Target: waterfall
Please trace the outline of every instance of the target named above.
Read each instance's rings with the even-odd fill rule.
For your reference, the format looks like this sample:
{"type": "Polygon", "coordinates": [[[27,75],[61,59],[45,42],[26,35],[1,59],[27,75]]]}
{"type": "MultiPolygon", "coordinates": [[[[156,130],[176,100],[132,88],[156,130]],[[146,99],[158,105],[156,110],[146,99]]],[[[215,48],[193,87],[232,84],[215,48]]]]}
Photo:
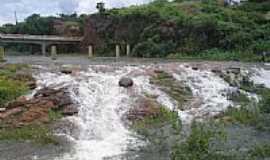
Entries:
{"type": "Polygon", "coordinates": [[[263,68],[254,68],[255,73],[253,75],[251,78],[253,80],[255,84],[263,84],[266,86],[264,87],[270,88],[270,70],[267,70],[263,68]]]}
{"type": "MultiPolygon", "coordinates": [[[[131,108],[136,96],[140,95],[149,94],[156,95],[159,103],[171,110],[176,110],[177,102],[156,86],[150,83],[151,72],[157,68],[157,65],[148,66],[132,67],[126,66],[122,67],[110,66],[90,66],[88,70],[79,72],[74,75],[69,75],[47,71],[36,76],[38,88],[47,87],[59,88],[63,87],[67,87],[74,101],[78,104],[79,110],[78,116],[71,117],[67,118],[78,126],[78,135],[68,135],[74,144],[72,152],[57,157],[55,160],[92,160],[115,159],[119,160],[121,156],[128,152],[128,148],[135,148],[144,143],[137,139],[134,133],[125,126],[122,117],[131,108]],[[134,80],[134,86],[131,91],[119,87],[118,82],[122,76],[128,76],[134,80]]],[[[193,119],[202,119],[206,116],[213,116],[225,110],[229,106],[233,103],[227,99],[226,94],[232,88],[225,81],[210,71],[193,70],[182,65],[179,65],[172,70],[164,68],[168,72],[172,73],[174,78],[180,83],[185,85],[191,88],[193,96],[198,98],[202,101],[198,106],[182,111],[178,111],[180,117],[183,123],[191,123],[193,119]]]]}
{"type": "Polygon", "coordinates": [[[39,86],[68,87],[72,96],[74,101],[79,105],[79,113],[77,117],[73,117],[72,120],[78,125],[79,133],[74,140],[75,144],[73,153],[67,154],[62,157],[56,159],[63,160],[98,160],[123,154],[129,145],[136,142],[136,140],[132,134],[124,125],[121,119],[124,113],[129,110],[132,100],[128,94],[126,89],[123,89],[118,86],[119,79],[129,73],[129,67],[124,67],[121,69],[106,73],[98,72],[91,68],[88,71],[80,72],[78,76],[73,76],[61,74],[47,73],[43,73],[37,76],[39,86]]]}
{"type": "Polygon", "coordinates": [[[194,70],[183,65],[179,65],[176,72],[177,73],[173,73],[174,78],[181,82],[185,84],[191,89],[193,96],[198,97],[200,102],[199,106],[192,107],[189,109],[183,111],[179,111],[179,115],[183,123],[191,123],[194,118],[198,120],[214,116],[218,114],[227,109],[231,105],[233,105],[231,101],[227,97],[227,93],[234,89],[228,85],[229,84],[219,77],[213,73],[209,71],[198,70],[194,70]]]}

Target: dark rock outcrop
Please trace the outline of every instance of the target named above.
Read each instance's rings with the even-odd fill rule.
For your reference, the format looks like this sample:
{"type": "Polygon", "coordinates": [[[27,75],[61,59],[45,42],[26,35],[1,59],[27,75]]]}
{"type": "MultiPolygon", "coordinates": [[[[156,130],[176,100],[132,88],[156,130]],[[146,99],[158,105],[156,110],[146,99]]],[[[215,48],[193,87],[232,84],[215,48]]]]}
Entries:
{"type": "Polygon", "coordinates": [[[133,86],[134,83],[132,79],[130,78],[124,77],[120,79],[119,84],[120,87],[128,88],[133,86]]]}
{"type": "Polygon", "coordinates": [[[50,122],[50,111],[55,112],[53,111],[59,112],[65,116],[70,116],[78,113],[77,107],[73,102],[66,88],[56,89],[47,88],[43,88],[36,93],[31,99],[26,99],[25,97],[21,97],[14,101],[7,104],[6,107],[6,111],[0,113],[0,120],[13,126],[29,125],[35,123],[46,123],[50,122]]]}

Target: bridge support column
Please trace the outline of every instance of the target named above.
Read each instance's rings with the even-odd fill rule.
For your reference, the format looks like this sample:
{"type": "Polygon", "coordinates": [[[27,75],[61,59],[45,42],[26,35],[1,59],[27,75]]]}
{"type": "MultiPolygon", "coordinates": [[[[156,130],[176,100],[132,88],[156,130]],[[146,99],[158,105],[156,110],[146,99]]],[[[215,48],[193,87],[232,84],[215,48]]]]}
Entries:
{"type": "Polygon", "coordinates": [[[93,58],[94,54],[93,47],[91,44],[88,48],[88,56],[89,58],[93,58]]]}
{"type": "Polygon", "coordinates": [[[128,57],[130,54],[130,44],[127,44],[126,49],[126,56],[128,57]]]}
{"type": "Polygon", "coordinates": [[[5,61],[5,57],[4,59],[5,56],[5,54],[4,47],[2,46],[0,46],[0,62],[4,62],[5,61]]]}
{"type": "Polygon", "coordinates": [[[120,45],[117,44],[116,47],[116,58],[119,58],[120,56],[120,45]]]}
{"type": "Polygon", "coordinates": [[[42,43],[41,46],[42,55],[45,56],[46,56],[46,50],[47,44],[46,43],[42,43]]]}
{"type": "Polygon", "coordinates": [[[51,49],[51,58],[54,60],[58,59],[57,58],[57,50],[56,46],[52,46],[51,49]]]}

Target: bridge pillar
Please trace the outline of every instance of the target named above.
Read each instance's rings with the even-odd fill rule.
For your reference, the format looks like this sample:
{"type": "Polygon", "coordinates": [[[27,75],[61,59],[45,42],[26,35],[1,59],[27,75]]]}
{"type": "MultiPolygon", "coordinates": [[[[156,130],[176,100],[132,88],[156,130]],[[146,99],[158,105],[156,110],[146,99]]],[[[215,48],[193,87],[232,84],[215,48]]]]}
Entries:
{"type": "Polygon", "coordinates": [[[119,58],[120,56],[120,45],[117,44],[116,47],[116,58],[119,58]]]}
{"type": "Polygon", "coordinates": [[[93,58],[94,54],[93,47],[91,44],[88,48],[88,56],[89,58],[93,58]]]}
{"type": "Polygon", "coordinates": [[[129,56],[130,54],[130,44],[127,44],[126,49],[126,56],[129,56]]]}
{"type": "Polygon", "coordinates": [[[57,50],[56,46],[52,46],[51,49],[51,57],[54,61],[55,60],[57,59],[56,55],[57,57],[57,50]]]}
{"type": "Polygon", "coordinates": [[[46,56],[46,50],[47,44],[46,43],[42,43],[41,45],[42,55],[45,56],[46,56]]]}
{"type": "Polygon", "coordinates": [[[0,46],[0,62],[4,62],[6,60],[4,58],[5,54],[4,47],[2,46],[0,46]]]}

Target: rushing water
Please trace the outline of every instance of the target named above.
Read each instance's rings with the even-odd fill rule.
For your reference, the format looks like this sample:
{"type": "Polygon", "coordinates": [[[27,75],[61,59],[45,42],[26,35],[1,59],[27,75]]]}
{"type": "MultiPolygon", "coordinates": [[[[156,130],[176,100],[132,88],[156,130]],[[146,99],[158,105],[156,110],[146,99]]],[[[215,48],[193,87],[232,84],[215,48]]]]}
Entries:
{"type": "Polygon", "coordinates": [[[254,82],[254,83],[259,84],[263,84],[266,86],[264,87],[270,88],[270,70],[267,70],[263,68],[254,68],[255,72],[253,76],[251,78],[254,82]]]}
{"type": "Polygon", "coordinates": [[[196,106],[187,110],[183,111],[179,111],[179,114],[182,120],[182,122],[189,123],[195,118],[200,119],[207,117],[216,115],[225,110],[228,106],[232,105],[232,102],[228,100],[227,95],[233,88],[230,87],[228,83],[213,73],[209,71],[194,70],[181,65],[178,68],[179,72],[172,75],[178,80],[181,81],[190,87],[194,96],[199,98],[201,103],[200,106],[196,106]]]}
{"type": "Polygon", "coordinates": [[[89,71],[81,72],[76,76],[65,75],[61,74],[43,73],[38,77],[40,86],[49,86],[53,85],[57,87],[68,87],[73,98],[79,105],[79,116],[71,118],[78,125],[79,133],[78,135],[71,135],[75,144],[73,153],[67,154],[62,157],[56,159],[73,160],[94,160],[98,160],[123,154],[127,148],[128,145],[132,145],[136,140],[132,134],[124,125],[121,119],[123,114],[127,111],[131,105],[132,100],[126,90],[119,87],[118,82],[121,77],[129,73],[129,68],[123,68],[123,69],[105,73],[96,71],[90,68],[89,71]]]}
{"type": "MultiPolygon", "coordinates": [[[[128,151],[129,148],[135,148],[144,143],[138,140],[133,132],[128,129],[124,124],[123,119],[123,115],[131,108],[136,96],[146,93],[154,95],[157,95],[157,101],[172,110],[176,108],[177,102],[149,82],[150,74],[149,70],[153,70],[157,67],[155,65],[151,66],[131,67],[91,66],[87,71],[82,71],[72,75],[68,75],[57,73],[48,72],[42,73],[36,76],[38,83],[38,89],[47,86],[56,88],[61,87],[67,87],[74,100],[79,106],[79,115],[66,119],[76,124],[78,131],[74,134],[67,135],[73,143],[73,151],[56,158],[54,160],[97,160],[110,159],[117,160],[128,151]],[[124,76],[128,76],[134,80],[135,85],[131,90],[123,89],[118,86],[119,79],[124,76]]],[[[183,65],[178,65],[172,70],[168,69],[173,75],[175,79],[191,88],[194,97],[196,97],[200,103],[183,111],[178,111],[180,117],[183,123],[191,123],[193,119],[202,119],[205,117],[213,116],[225,110],[228,106],[233,105],[227,98],[227,94],[232,88],[222,79],[210,71],[194,70],[183,65]]],[[[253,81],[263,82],[267,85],[269,76],[268,71],[260,71],[261,75],[254,76],[253,81]],[[266,79],[260,79],[262,78],[265,73],[266,79]]]]}

